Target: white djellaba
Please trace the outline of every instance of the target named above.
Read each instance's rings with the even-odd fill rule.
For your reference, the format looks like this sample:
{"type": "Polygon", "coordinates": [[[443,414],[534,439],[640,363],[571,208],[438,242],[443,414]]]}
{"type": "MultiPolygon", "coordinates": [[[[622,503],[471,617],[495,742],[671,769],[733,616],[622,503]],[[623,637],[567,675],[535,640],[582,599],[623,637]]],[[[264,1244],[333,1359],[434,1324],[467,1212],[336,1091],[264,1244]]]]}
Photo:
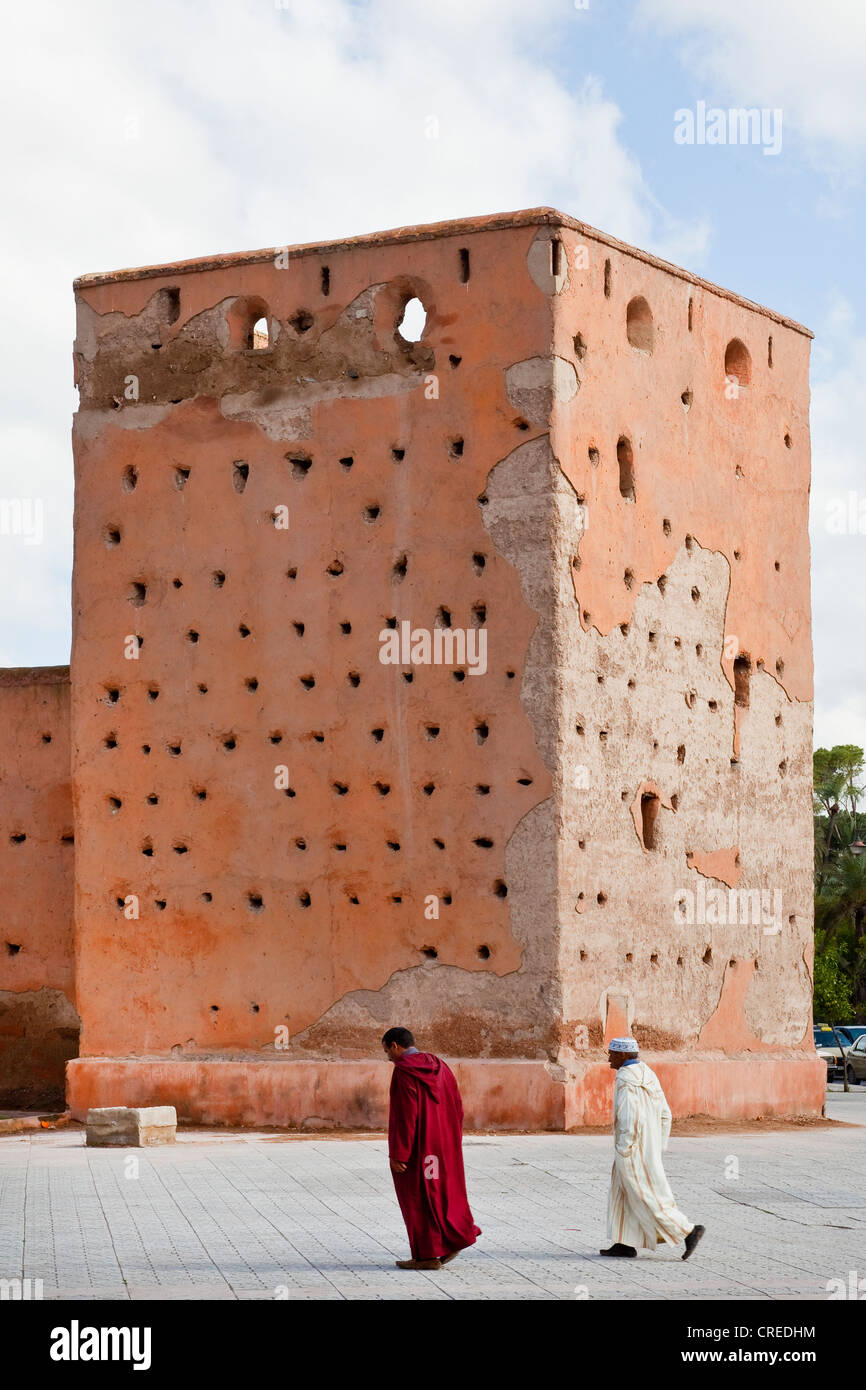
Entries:
{"type": "MultiPolygon", "coordinates": [[[[608,1237],[611,1242],[633,1247],[655,1249],[660,1239],[669,1244],[682,1243],[695,1225],[677,1207],[663,1168],[661,1155],[667,1147],[671,1128],[671,1112],[657,1077],[648,1065],[640,1061],[618,1068],[614,1095],[614,1132],[615,1152],[608,1206],[607,1223],[608,1237]]],[[[637,1052],[636,1045],[617,1050],[637,1052]]]]}

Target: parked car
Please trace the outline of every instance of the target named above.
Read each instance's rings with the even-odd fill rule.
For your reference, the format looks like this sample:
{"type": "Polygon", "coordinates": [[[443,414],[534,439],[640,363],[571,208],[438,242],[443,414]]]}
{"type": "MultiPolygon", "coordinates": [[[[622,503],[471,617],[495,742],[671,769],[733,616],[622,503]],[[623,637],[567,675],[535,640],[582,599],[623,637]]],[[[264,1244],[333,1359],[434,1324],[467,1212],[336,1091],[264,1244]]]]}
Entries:
{"type": "Polygon", "coordinates": [[[847,1078],[850,1085],[858,1084],[866,1080],[866,1028],[862,1028],[845,1055],[847,1078]]]}
{"type": "Polygon", "coordinates": [[[844,1049],[847,1051],[848,1047],[853,1045],[860,1036],[866,1034],[866,1025],[837,1025],[832,1025],[840,1039],[844,1049]]]}
{"type": "Polygon", "coordinates": [[[840,1041],[832,1027],[827,1024],[814,1024],[813,1032],[817,1054],[825,1060],[827,1067],[827,1081],[841,1080],[843,1076],[844,1055],[840,1041]]]}

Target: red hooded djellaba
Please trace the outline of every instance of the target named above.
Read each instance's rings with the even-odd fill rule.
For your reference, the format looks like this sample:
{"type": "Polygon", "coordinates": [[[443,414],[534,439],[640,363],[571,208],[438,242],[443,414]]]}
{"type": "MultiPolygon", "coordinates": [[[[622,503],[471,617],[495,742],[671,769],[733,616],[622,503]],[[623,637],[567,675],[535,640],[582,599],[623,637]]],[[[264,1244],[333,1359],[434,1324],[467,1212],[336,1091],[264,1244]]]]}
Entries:
{"type": "Polygon", "coordinates": [[[389,1154],[392,1163],[406,1164],[405,1172],[391,1172],[414,1260],[431,1260],[451,1256],[475,1243],[481,1232],[474,1222],[467,1198],[462,1150],[463,1107],[458,1087],[452,1071],[438,1056],[413,1050],[393,1057],[394,1067],[390,1089],[389,1154]]]}

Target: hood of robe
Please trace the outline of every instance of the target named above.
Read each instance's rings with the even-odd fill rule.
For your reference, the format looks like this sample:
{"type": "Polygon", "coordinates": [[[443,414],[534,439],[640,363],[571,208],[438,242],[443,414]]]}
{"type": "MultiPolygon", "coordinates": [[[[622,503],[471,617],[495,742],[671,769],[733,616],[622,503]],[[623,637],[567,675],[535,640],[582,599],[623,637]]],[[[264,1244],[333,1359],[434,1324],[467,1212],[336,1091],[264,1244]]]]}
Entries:
{"type": "Polygon", "coordinates": [[[416,1080],[426,1089],[431,1099],[438,1104],[440,1099],[442,1083],[442,1062],[436,1055],[422,1052],[410,1054],[401,1054],[393,1065],[411,1073],[416,1080]]]}
{"type": "Polygon", "coordinates": [[[658,1089],[658,1082],[654,1072],[644,1063],[640,1062],[622,1067],[617,1071],[617,1083],[627,1086],[642,1089],[650,1094],[655,1095],[658,1089]]]}

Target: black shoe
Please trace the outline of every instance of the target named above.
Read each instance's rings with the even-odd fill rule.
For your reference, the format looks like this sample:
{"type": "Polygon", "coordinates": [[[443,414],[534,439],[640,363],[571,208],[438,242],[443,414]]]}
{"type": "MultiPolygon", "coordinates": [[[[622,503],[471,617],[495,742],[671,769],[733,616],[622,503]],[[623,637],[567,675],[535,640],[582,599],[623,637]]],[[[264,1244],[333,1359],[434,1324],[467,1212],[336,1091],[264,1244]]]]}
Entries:
{"type": "Polygon", "coordinates": [[[705,1228],[701,1225],[695,1225],[692,1230],[685,1239],[685,1252],[682,1257],[683,1260],[688,1260],[702,1237],[705,1233],[705,1228]]]}
{"type": "Polygon", "coordinates": [[[599,1251],[600,1255],[612,1257],[623,1257],[632,1258],[636,1257],[637,1253],[635,1248],[620,1243],[616,1243],[607,1249],[603,1249],[599,1251]]]}

